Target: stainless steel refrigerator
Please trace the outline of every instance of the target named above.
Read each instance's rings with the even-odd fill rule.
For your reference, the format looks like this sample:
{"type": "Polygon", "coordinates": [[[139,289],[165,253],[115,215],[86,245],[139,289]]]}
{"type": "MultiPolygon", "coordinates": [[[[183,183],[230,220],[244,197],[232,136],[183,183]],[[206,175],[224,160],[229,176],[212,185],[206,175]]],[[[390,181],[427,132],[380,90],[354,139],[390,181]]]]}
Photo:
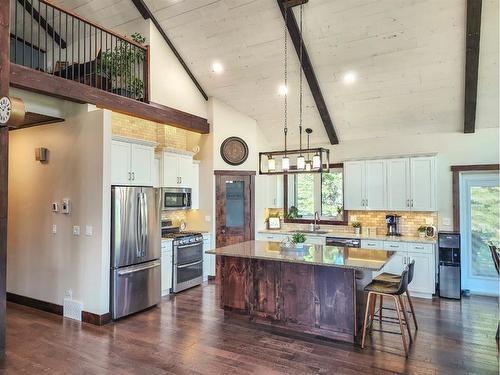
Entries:
{"type": "Polygon", "coordinates": [[[135,187],[113,186],[112,190],[111,277],[111,308],[112,318],[116,319],[142,310],[160,303],[161,293],[161,278],[160,257],[161,247],[159,219],[160,215],[160,195],[158,190],[150,187],[135,187]]]}

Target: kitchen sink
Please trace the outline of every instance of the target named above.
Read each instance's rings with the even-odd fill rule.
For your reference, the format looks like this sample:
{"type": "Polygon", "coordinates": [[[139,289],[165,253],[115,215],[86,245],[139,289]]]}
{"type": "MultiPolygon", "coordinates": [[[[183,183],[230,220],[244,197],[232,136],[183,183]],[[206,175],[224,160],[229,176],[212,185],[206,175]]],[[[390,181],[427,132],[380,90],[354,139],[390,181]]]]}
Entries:
{"type": "Polygon", "coordinates": [[[300,233],[309,234],[327,234],[330,232],[328,231],[314,230],[316,231],[300,231],[300,233]]]}

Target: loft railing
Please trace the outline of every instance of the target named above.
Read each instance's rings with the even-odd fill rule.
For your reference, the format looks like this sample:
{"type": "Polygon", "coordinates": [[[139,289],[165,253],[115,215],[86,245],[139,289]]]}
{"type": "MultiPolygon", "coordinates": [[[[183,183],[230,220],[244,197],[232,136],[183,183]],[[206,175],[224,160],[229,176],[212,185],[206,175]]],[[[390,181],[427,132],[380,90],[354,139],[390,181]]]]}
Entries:
{"type": "Polygon", "coordinates": [[[140,34],[133,34],[131,39],[95,24],[78,15],[61,8],[44,0],[10,0],[11,8],[11,45],[10,50],[11,62],[17,64],[90,86],[102,90],[148,103],[149,84],[149,47],[143,45],[144,39],[140,34]]]}

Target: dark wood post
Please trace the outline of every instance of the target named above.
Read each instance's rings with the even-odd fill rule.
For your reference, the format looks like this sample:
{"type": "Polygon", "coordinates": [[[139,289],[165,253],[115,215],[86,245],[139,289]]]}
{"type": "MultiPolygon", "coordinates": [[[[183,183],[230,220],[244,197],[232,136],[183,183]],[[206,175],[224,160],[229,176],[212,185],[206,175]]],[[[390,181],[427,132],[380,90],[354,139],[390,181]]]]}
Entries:
{"type": "MultiPolygon", "coordinates": [[[[5,353],[5,326],[6,304],[6,263],[7,241],[7,216],[8,212],[7,208],[8,202],[8,150],[9,136],[7,127],[0,127],[0,356],[3,357],[5,353]]],[[[10,0],[0,0],[0,97],[7,96],[9,92],[10,58],[10,37],[9,32],[10,10],[10,0]]]]}

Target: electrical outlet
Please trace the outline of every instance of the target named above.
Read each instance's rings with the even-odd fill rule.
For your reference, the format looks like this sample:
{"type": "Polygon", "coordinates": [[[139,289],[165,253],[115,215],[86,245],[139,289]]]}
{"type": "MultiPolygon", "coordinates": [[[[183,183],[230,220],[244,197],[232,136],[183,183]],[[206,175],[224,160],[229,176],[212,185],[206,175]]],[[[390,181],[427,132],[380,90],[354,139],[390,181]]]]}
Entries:
{"type": "Polygon", "coordinates": [[[73,235],[76,236],[80,236],[80,226],[73,226],[73,235]]]}
{"type": "Polygon", "coordinates": [[[93,234],[93,227],[89,225],[86,225],[85,230],[85,235],[89,237],[91,237],[93,234]]]}
{"type": "Polygon", "coordinates": [[[443,225],[446,226],[451,226],[451,218],[447,217],[444,217],[442,220],[443,225]]]}
{"type": "Polygon", "coordinates": [[[353,216],[350,216],[351,221],[353,222],[357,221],[357,216],[355,215],[351,215],[353,216]]]}
{"type": "Polygon", "coordinates": [[[205,218],[205,220],[206,222],[210,222],[211,220],[211,216],[210,215],[206,215],[205,218]]]}
{"type": "Polygon", "coordinates": [[[54,224],[52,226],[52,234],[56,234],[57,232],[57,226],[58,225],[54,224]]]}
{"type": "Polygon", "coordinates": [[[429,218],[425,218],[425,224],[428,225],[433,225],[434,223],[434,221],[432,217],[427,217],[429,218]]]}

